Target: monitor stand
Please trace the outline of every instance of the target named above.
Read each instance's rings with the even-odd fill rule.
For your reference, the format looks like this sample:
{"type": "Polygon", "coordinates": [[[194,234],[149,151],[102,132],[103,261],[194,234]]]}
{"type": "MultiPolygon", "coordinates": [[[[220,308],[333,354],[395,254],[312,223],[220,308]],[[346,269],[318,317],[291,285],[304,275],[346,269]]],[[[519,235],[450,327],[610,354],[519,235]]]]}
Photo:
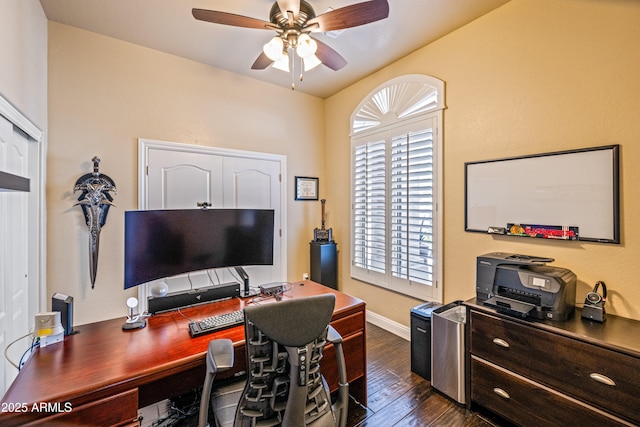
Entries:
{"type": "Polygon", "coordinates": [[[254,290],[244,290],[244,289],[240,291],[240,297],[243,298],[253,297],[259,295],[259,292],[254,290]]]}
{"type": "Polygon", "coordinates": [[[249,281],[249,275],[243,267],[235,267],[236,272],[239,274],[243,282],[243,288],[240,292],[240,297],[244,298],[256,296],[260,293],[259,292],[250,290],[249,281]]]}

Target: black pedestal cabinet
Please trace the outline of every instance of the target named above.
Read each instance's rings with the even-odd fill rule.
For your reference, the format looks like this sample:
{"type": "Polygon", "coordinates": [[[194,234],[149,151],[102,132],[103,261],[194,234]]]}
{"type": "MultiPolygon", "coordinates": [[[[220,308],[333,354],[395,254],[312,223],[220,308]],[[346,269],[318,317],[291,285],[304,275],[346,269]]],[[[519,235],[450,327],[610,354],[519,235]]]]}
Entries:
{"type": "Polygon", "coordinates": [[[317,282],[334,289],[338,289],[337,282],[337,245],[334,241],[328,242],[318,242],[312,241],[310,244],[310,280],[317,282]]]}

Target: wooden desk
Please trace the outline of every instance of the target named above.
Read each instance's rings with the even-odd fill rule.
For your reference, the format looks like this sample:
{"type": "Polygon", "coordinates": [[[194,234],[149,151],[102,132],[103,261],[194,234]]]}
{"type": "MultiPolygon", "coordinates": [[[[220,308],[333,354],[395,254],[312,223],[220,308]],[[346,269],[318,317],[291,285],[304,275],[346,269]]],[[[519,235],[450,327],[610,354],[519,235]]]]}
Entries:
{"type": "MultiPolygon", "coordinates": [[[[240,375],[245,368],[244,327],[240,326],[191,339],[188,330],[189,318],[195,320],[240,309],[252,300],[235,298],[180,310],[183,315],[175,311],[156,315],[149,318],[144,329],[122,332],[123,318],[93,323],[76,327],[78,333],[68,337],[62,342],[38,349],[20,372],[2,400],[0,422],[2,426],[57,423],[68,425],[137,425],[138,408],[201,386],[204,379],[204,359],[209,340],[217,338],[230,338],[234,343],[236,358],[235,368],[224,376],[240,375]]],[[[351,396],[367,405],[365,326],[365,302],[311,281],[293,283],[293,287],[283,298],[293,298],[328,293],[336,294],[336,304],[331,324],[342,334],[351,396]]],[[[321,367],[333,392],[337,388],[337,371],[333,347],[327,346],[321,367]]],[[[260,303],[276,303],[270,300],[260,303]]]]}

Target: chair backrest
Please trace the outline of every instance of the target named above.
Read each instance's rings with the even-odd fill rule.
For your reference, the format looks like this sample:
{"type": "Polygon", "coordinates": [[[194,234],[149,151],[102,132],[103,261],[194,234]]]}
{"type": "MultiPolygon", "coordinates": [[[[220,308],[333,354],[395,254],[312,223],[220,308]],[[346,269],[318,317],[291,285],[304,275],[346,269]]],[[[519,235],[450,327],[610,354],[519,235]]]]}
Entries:
{"type": "Polygon", "coordinates": [[[336,298],[332,293],[304,298],[298,298],[272,303],[245,307],[245,331],[247,354],[247,381],[236,414],[235,425],[281,425],[285,427],[318,426],[335,426],[335,421],[332,411],[329,390],[320,372],[319,364],[326,341],[328,326],[333,313],[336,298]]]}

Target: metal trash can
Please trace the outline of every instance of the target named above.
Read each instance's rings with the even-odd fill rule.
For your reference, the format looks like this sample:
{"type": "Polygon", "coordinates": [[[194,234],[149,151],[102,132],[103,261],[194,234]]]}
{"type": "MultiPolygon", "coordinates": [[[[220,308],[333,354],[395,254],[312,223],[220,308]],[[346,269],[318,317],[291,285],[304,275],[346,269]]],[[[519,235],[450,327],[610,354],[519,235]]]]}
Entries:
{"type": "Polygon", "coordinates": [[[431,367],[432,373],[431,386],[438,390],[461,404],[465,404],[465,369],[464,364],[466,311],[466,307],[462,305],[462,301],[455,302],[445,305],[433,311],[432,316],[432,362],[431,367]]]}
{"type": "Polygon", "coordinates": [[[411,371],[419,375],[427,380],[431,380],[431,319],[432,311],[442,306],[442,304],[431,302],[427,302],[411,309],[410,315],[411,335],[411,371]]]}

